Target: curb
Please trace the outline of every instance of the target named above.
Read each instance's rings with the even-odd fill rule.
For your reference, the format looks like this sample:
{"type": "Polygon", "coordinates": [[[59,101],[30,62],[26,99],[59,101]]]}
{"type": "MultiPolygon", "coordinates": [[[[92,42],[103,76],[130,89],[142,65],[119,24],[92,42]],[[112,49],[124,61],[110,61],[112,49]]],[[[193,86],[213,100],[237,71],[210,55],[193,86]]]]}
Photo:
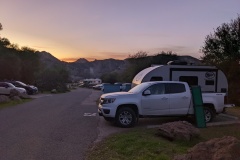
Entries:
{"type": "Polygon", "coordinates": [[[221,116],[233,119],[238,120],[239,118],[235,116],[230,115],[221,113],[221,114],[218,115],[221,116]]]}

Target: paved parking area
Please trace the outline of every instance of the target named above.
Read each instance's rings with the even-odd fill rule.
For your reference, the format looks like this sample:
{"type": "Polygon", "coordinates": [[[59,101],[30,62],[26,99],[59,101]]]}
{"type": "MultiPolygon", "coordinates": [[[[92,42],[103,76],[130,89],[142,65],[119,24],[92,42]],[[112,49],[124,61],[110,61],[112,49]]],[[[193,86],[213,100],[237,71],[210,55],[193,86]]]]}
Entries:
{"type": "Polygon", "coordinates": [[[239,118],[234,116],[222,113],[222,114],[217,115],[213,121],[209,123],[207,123],[207,125],[208,127],[213,126],[225,125],[232,124],[240,123],[240,122],[239,118]]]}

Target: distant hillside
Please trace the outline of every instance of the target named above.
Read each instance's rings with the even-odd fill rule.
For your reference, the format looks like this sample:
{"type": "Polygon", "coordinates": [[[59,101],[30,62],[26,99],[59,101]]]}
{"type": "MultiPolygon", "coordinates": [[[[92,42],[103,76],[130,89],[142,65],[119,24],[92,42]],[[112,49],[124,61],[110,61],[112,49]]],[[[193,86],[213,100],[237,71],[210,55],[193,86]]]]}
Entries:
{"type": "Polygon", "coordinates": [[[40,61],[42,64],[43,65],[46,67],[50,68],[51,67],[62,65],[65,65],[65,62],[63,62],[58,59],[49,53],[44,51],[40,52],[36,52],[38,55],[39,53],[40,61]]]}
{"type": "MultiPolygon", "coordinates": [[[[61,61],[47,52],[38,52],[39,56],[40,54],[40,59],[43,65],[48,67],[59,66],[65,66],[69,72],[72,79],[73,80],[79,80],[87,78],[100,78],[102,74],[114,72],[119,72],[124,70],[129,62],[126,60],[107,59],[103,60],[95,60],[90,62],[87,60],[83,58],[81,58],[74,62],[65,62],[61,61]]],[[[201,65],[201,61],[193,57],[189,56],[178,56],[178,59],[181,60],[185,61],[189,63],[192,63],[196,65],[201,65]]]]}
{"type": "Polygon", "coordinates": [[[125,62],[123,60],[109,59],[101,60],[97,60],[90,62],[85,59],[80,59],[75,62],[68,63],[67,67],[71,74],[72,78],[76,79],[91,78],[97,78],[101,77],[102,74],[111,72],[118,71],[121,69],[125,62]]]}
{"type": "Polygon", "coordinates": [[[80,80],[86,78],[97,78],[101,77],[102,74],[121,70],[125,62],[124,60],[108,59],[102,60],[98,60],[92,61],[90,62],[83,58],[81,58],[74,62],[69,62],[69,63],[58,60],[58,59],[47,52],[38,52],[38,53],[40,56],[40,60],[43,65],[47,67],[60,66],[64,65],[67,69],[69,71],[70,75],[73,80],[80,80]]]}

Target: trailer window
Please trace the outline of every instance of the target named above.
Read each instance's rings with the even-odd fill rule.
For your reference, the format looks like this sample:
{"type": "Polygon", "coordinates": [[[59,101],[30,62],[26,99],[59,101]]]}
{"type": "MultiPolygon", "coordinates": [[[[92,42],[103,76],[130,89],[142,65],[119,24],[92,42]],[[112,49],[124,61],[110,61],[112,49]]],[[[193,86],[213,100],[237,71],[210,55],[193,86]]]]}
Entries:
{"type": "Polygon", "coordinates": [[[151,77],[150,81],[162,81],[164,79],[161,77],[151,77]]]}
{"type": "Polygon", "coordinates": [[[214,85],[214,80],[206,80],[205,83],[205,85],[214,85]]]}
{"type": "Polygon", "coordinates": [[[194,86],[198,85],[198,77],[196,76],[180,76],[179,79],[179,81],[186,82],[187,82],[189,86],[194,86]]]}

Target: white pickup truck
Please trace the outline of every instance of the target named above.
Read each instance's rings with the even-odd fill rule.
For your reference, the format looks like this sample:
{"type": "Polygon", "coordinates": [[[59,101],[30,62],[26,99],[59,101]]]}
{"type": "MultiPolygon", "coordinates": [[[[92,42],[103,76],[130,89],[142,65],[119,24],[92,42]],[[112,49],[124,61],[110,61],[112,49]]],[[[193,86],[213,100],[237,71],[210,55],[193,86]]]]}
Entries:
{"type": "MultiPolygon", "coordinates": [[[[133,88],[127,92],[119,92],[104,94],[100,97],[100,101],[98,107],[99,115],[104,117],[108,121],[114,121],[118,125],[122,127],[133,127],[139,118],[161,116],[183,116],[194,115],[194,111],[191,91],[188,84],[186,82],[172,81],[159,81],[157,82],[148,82],[142,83],[133,88]]],[[[225,93],[204,93],[202,94],[205,117],[205,122],[210,122],[214,118],[216,114],[223,112],[224,108],[224,99],[225,93]]]]}

